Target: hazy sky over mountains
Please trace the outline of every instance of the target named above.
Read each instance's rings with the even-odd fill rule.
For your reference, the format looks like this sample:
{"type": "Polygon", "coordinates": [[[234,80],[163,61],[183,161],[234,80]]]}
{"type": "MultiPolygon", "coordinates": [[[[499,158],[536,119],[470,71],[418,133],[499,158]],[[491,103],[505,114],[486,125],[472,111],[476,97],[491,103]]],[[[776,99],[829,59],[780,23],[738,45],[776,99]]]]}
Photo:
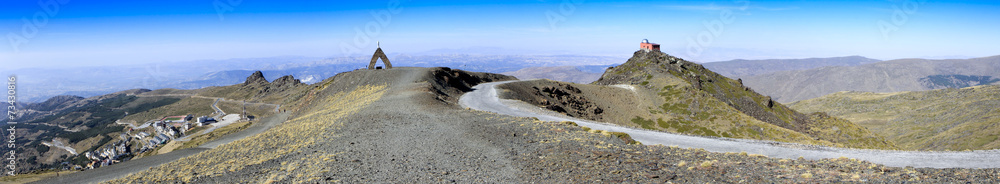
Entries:
{"type": "Polygon", "coordinates": [[[243,58],[294,55],[325,57],[372,53],[378,40],[388,53],[418,53],[436,49],[485,48],[494,47],[545,52],[627,56],[637,49],[637,44],[643,37],[660,44],[668,54],[699,62],[738,59],[796,58],[858,55],[880,59],[952,56],[982,57],[1000,54],[1000,23],[1000,1],[928,1],[912,0],[851,2],[831,1],[587,1],[580,0],[550,1],[274,1],[239,0],[116,1],[43,0],[39,1],[6,1],[0,9],[0,62],[5,68],[91,66],[211,59],[243,58]]]}

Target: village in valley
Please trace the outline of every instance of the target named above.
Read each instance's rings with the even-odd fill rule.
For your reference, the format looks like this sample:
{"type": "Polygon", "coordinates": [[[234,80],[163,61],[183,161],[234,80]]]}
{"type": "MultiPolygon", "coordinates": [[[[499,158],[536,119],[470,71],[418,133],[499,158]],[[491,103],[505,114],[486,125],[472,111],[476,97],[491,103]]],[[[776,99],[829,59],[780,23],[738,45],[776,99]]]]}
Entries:
{"type": "Polygon", "coordinates": [[[252,121],[254,116],[245,116],[238,114],[227,114],[216,105],[220,99],[211,105],[215,111],[211,114],[199,116],[192,114],[172,116],[165,116],[159,119],[149,120],[139,126],[128,123],[115,122],[129,126],[119,135],[117,140],[98,149],[82,153],[90,162],[85,165],[75,165],[64,169],[93,169],[126,161],[141,155],[147,156],[169,152],[184,142],[190,141],[192,137],[209,133],[218,128],[226,126],[237,122],[252,121]],[[156,149],[172,143],[177,145],[165,151],[156,149]]]}
{"type": "Polygon", "coordinates": [[[156,121],[148,122],[152,124],[134,128],[130,128],[119,136],[120,140],[112,144],[107,145],[103,148],[97,150],[84,153],[85,156],[93,161],[83,168],[91,169],[120,162],[137,154],[141,154],[154,149],[173,140],[187,135],[187,133],[197,127],[205,126],[218,121],[211,117],[204,116],[198,117],[195,122],[192,115],[184,116],[168,116],[156,121]],[[153,127],[151,132],[149,129],[149,126],[153,127]]]}

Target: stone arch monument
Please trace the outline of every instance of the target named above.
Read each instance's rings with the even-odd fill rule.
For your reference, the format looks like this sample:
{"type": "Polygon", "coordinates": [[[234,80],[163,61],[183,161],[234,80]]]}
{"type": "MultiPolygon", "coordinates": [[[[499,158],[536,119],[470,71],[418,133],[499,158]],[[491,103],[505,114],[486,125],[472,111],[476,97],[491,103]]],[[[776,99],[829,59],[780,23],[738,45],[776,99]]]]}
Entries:
{"type": "Polygon", "coordinates": [[[380,47],[380,43],[377,43],[377,48],[368,66],[368,69],[377,69],[375,66],[379,58],[381,58],[381,59],[385,65],[385,69],[389,69],[393,68],[389,60],[380,47]]]}

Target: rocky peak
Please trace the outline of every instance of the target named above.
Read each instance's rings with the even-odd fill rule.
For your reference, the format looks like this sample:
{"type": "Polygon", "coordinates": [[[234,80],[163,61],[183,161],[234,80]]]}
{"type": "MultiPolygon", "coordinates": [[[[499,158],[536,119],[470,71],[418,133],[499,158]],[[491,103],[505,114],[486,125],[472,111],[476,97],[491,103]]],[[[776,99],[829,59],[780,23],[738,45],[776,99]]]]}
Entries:
{"type": "Polygon", "coordinates": [[[296,79],[291,75],[287,75],[279,78],[272,82],[273,85],[277,86],[296,85],[302,84],[300,80],[296,79]]]}
{"type": "Polygon", "coordinates": [[[268,83],[268,82],[263,75],[261,71],[255,71],[254,73],[249,76],[243,84],[243,85],[260,84],[264,84],[268,83]]]}

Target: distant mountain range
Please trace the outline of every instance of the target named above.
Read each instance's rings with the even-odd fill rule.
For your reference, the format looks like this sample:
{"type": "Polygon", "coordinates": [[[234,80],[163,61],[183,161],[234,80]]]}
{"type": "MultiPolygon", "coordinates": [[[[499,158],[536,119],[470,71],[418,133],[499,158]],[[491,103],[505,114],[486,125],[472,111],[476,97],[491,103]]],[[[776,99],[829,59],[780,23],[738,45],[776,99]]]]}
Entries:
{"type": "MultiPolygon", "coordinates": [[[[245,77],[257,70],[263,71],[265,77],[273,79],[286,75],[291,75],[305,83],[310,84],[332,76],[341,72],[364,68],[370,60],[370,56],[326,58],[312,57],[284,56],[280,57],[231,59],[223,60],[209,60],[155,64],[142,64],[119,66],[85,67],[80,68],[42,69],[33,68],[4,71],[3,76],[14,75],[18,77],[19,99],[24,102],[40,102],[57,95],[70,95],[88,97],[135,88],[158,89],[164,88],[195,89],[211,86],[225,86],[242,82],[245,77]]],[[[528,67],[578,65],[602,65],[606,69],[607,64],[621,62],[623,58],[603,56],[561,55],[472,55],[468,54],[426,55],[390,54],[389,58],[395,66],[437,67],[441,66],[472,71],[497,73],[513,71],[528,67]]]]}
{"type": "Polygon", "coordinates": [[[827,94],[844,91],[889,92],[912,91],[920,91],[945,88],[956,88],[995,83],[1000,81],[1000,56],[966,59],[931,60],[923,59],[901,59],[851,66],[829,66],[804,70],[782,71],[745,77],[741,78],[745,84],[765,95],[769,95],[779,102],[790,102],[819,97],[827,94]]]}
{"type": "MultiPolygon", "coordinates": [[[[602,73],[592,72],[586,72],[580,69],[586,67],[572,66],[557,66],[555,67],[533,67],[525,68],[515,71],[502,73],[502,74],[514,76],[521,80],[540,79],[547,79],[566,82],[571,82],[585,84],[593,82],[600,78],[602,73]]],[[[608,64],[603,66],[596,66],[596,67],[605,69],[610,66],[608,64]]]]}
{"type": "Polygon", "coordinates": [[[801,70],[817,68],[829,66],[854,66],[878,62],[881,60],[868,58],[860,56],[847,56],[845,57],[817,58],[795,59],[777,59],[755,60],[746,60],[740,59],[728,61],[703,63],[703,66],[718,73],[731,78],[739,78],[782,71],[801,70]]]}

